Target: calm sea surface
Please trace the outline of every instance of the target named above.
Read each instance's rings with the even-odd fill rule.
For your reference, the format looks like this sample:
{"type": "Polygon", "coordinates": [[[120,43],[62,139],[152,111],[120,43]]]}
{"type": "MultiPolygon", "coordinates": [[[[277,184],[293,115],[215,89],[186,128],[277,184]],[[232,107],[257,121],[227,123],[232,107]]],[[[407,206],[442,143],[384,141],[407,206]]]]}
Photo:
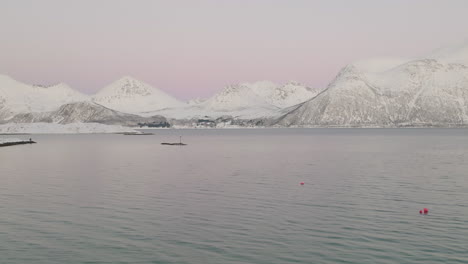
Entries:
{"type": "Polygon", "coordinates": [[[229,130],[155,130],[153,136],[96,135],[32,135],[38,144],[0,148],[0,263],[225,263],[361,263],[468,263],[468,130],[455,129],[233,129],[229,130]],[[180,134],[188,145],[184,147],[162,146],[161,142],[177,142],[180,134]],[[430,210],[428,215],[420,215],[418,211],[425,207],[430,210]]]}

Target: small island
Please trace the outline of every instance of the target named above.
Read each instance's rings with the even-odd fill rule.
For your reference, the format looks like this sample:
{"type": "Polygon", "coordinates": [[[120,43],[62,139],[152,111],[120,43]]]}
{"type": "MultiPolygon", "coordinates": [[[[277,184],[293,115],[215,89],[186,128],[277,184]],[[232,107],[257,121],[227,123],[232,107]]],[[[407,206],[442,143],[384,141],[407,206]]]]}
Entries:
{"type": "Polygon", "coordinates": [[[184,146],[188,144],[182,143],[182,136],[180,136],[179,139],[180,139],[178,143],[177,142],[175,143],[169,143],[165,142],[161,143],[161,145],[165,145],[176,146],[184,146]]]}
{"type": "Polygon", "coordinates": [[[169,145],[184,146],[188,144],[183,143],[161,143],[161,145],[169,145]]]}
{"type": "Polygon", "coordinates": [[[154,135],[154,133],[142,132],[125,132],[121,134],[125,135],[154,135]]]}
{"type": "Polygon", "coordinates": [[[35,144],[36,142],[31,139],[27,140],[24,140],[12,138],[13,139],[0,139],[0,147],[12,146],[16,145],[29,144],[35,144]]]}

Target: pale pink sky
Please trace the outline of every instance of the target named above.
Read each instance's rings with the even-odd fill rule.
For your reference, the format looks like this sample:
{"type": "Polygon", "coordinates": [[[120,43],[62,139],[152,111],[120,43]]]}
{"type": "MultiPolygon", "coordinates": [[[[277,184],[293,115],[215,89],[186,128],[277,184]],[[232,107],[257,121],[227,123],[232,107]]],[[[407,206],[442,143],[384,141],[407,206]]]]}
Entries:
{"type": "Polygon", "coordinates": [[[378,56],[416,56],[427,53],[434,49],[468,39],[468,0],[325,0],[321,1],[305,0],[183,0],[130,0],[126,1],[108,0],[85,0],[75,1],[53,0],[2,0],[0,12],[0,74],[7,74],[23,82],[47,84],[65,82],[82,92],[93,93],[107,84],[124,75],[131,75],[167,92],[181,99],[209,96],[229,84],[248,81],[267,80],[282,82],[293,80],[312,86],[324,87],[344,65],[356,60],[378,56]]]}

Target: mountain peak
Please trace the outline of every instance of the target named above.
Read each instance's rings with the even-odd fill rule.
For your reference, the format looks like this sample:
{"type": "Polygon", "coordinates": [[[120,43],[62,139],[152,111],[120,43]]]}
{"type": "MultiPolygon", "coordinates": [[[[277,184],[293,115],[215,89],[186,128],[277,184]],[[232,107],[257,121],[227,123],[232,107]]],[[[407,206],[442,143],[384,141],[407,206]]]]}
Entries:
{"type": "Polygon", "coordinates": [[[134,96],[148,96],[152,94],[153,90],[157,90],[157,89],[142,81],[136,79],[130,76],[124,76],[113,82],[104,88],[96,94],[96,97],[107,96],[113,96],[117,94],[129,97],[134,96]]]}
{"type": "Polygon", "coordinates": [[[297,81],[293,80],[289,80],[288,82],[283,85],[284,86],[304,86],[303,84],[297,81]]]}
{"type": "Polygon", "coordinates": [[[125,75],[116,80],[116,82],[138,82],[142,83],[140,82],[143,82],[129,75],[125,75]]]}
{"type": "Polygon", "coordinates": [[[101,90],[93,96],[93,100],[97,103],[118,111],[129,113],[137,113],[153,111],[161,109],[179,106],[183,105],[183,103],[162,91],[142,81],[136,79],[130,76],[124,76],[113,82],[101,90]]]}

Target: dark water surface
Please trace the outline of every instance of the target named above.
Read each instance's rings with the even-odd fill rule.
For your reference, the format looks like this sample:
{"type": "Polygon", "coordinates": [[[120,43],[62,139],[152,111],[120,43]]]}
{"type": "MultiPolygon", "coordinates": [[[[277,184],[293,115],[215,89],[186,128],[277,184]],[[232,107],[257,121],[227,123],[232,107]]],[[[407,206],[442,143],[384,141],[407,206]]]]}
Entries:
{"type": "Polygon", "coordinates": [[[282,263],[468,263],[468,129],[260,129],[234,130],[156,130],[153,136],[94,135],[34,135],[37,144],[0,148],[0,263],[282,263]],[[178,141],[179,133],[188,145],[184,147],[159,145],[165,141],[178,141]],[[430,210],[429,215],[419,215],[419,210],[426,207],[430,210]]]}

